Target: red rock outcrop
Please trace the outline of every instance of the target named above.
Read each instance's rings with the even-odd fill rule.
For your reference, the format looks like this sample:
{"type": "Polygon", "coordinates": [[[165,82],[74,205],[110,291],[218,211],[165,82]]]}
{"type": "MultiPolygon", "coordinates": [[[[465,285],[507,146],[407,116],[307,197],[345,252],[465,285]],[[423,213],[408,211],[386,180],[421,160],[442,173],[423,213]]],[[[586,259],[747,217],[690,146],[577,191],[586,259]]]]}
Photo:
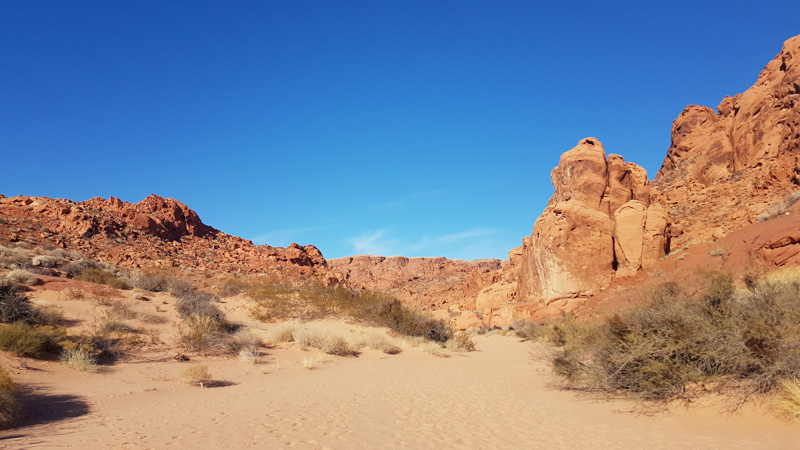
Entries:
{"type": "Polygon", "coordinates": [[[214,271],[224,273],[265,273],[279,279],[301,275],[319,278],[326,283],[338,283],[339,275],[329,269],[326,261],[318,249],[312,245],[301,246],[293,243],[287,248],[254,245],[251,241],[226,234],[203,223],[195,212],[179,201],[152,195],[137,203],[128,203],[113,197],[109,199],[95,198],[82,202],[42,197],[0,197],[0,243],[24,241],[36,245],[51,245],[73,251],[80,251],[89,257],[123,267],[175,267],[214,271]]]}
{"type": "Polygon", "coordinates": [[[633,275],[640,269],[649,267],[660,257],[664,255],[668,245],[668,219],[662,207],[650,204],[649,184],[645,170],[638,165],[625,161],[619,155],[606,155],[602,145],[596,138],[583,139],[574,149],[563,154],[558,165],[551,174],[555,191],[542,215],[535,222],[531,237],[523,240],[522,260],[516,293],[516,300],[551,302],[555,300],[593,295],[608,286],[614,278],[633,275]]]}
{"type": "Polygon", "coordinates": [[[663,164],[651,186],[654,200],[664,205],[674,224],[673,233],[677,246],[718,239],[733,230],[780,213],[786,206],[786,195],[798,189],[800,179],[800,35],[786,41],[781,51],[761,72],[755,84],[743,93],[724,98],[715,111],[704,106],[689,105],[673,123],[671,144],[663,164]]]}
{"type": "Polygon", "coordinates": [[[401,256],[387,257],[381,256],[360,255],[328,260],[329,267],[342,275],[342,279],[352,286],[361,288],[386,292],[402,300],[412,302],[428,308],[440,309],[453,307],[454,312],[463,309],[475,310],[475,297],[480,289],[496,281],[495,276],[501,268],[502,262],[496,259],[487,259],[472,261],[452,260],[441,257],[429,258],[423,257],[409,258],[401,256]]]}

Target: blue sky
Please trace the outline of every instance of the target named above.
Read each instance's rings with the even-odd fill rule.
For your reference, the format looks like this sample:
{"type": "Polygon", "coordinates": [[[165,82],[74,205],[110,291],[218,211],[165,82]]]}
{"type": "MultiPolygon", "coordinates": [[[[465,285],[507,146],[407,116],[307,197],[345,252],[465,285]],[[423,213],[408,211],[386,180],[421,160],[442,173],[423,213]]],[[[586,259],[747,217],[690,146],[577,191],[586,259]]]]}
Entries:
{"type": "Polygon", "coordinates": [[[178,199],[197,211],[203,221],[225,232],[272,245],[315,244],[328,259],[361,253],[462,258],[504,257],[531,229],[553,191],[548,175],[562,153],[587,136],[599,137],[607,151],[644,166],[653,178],[669,146],[671,123],[688,103],[715,107],[722,98],[746,90],[787,38],[799,33],[800,1],[589,2],[479,1],[275,1],[241,2],[165,1],[110,2],[17,0],[0,2],[0,193],[78,199],[115,196],[134,203],[152,193],[178,199]]]}

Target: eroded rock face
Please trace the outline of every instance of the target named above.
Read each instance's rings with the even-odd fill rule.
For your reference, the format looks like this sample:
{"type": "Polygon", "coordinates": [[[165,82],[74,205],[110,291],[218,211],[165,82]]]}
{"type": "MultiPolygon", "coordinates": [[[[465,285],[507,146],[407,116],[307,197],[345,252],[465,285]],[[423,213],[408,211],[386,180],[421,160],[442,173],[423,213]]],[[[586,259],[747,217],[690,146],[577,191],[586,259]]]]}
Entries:
{"type": "Polygon", "coordinates": [[[756,221],[760,217],[774,216],[782,207],[785,197],[800,186],[800,35],[786,41],[781,51],[762,71],[755,84],[743,93],[724,98],[715,111],[708,107],[693,105],[687,107],[673,123],[672,142],[662,166],[652,184],[653,200],[664,205],[675,225],[673,233],[677,246],[719,239],[727,233],[756,221]]]}
{"type": "Polygon", "coordinates": [[[551,173],[555,192],[543,214],[537,219],[530,238],[523,240],[522,259],[516,297],[522,300],[538,300],[549,303],[555,300],[593,295],[609,285],[614,278],[633,275],[640,269],[648,267],[665,253],[667,245],[667,215],[660,206],[651,206],[646,171],[638,165],[625,161],[618,155],[606,155],[602,145],[597,139],[588,138],[581,141],[576,147],[562,155],[559,165],[551,173]]]}

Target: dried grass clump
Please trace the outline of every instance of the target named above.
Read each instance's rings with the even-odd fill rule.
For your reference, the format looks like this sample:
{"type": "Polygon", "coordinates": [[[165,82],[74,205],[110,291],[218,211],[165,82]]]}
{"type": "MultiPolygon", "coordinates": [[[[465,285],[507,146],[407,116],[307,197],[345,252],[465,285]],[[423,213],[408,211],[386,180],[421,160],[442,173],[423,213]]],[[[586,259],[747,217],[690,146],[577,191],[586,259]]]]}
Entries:
{"type": "Polygon", "coordinates": [[[38,327],[22,322],[16,322],[10,324],[0,325],[0,349],[10,352],[18,356],[33,357],[37,357],[41,355],[51,342],[51,334],[42,328],[38,327]]]}
{"type": "Polygon", "coordinates": [[[230,337],[228,344],[229,349],[232,354],[239,354],[244,350],[249,350],[257,354],[257,350],[262,344],[262,340],[251,331],[243,329],[240,329],[230,337]]]}
{"type": "Polygon", "coordinates": [[[126,290],[132,287],[123,279],[118,277],[113,271],[93,268],[89,268],[82,271],[75,279],[93,283],[106,285],[112,288],[126,290]]]}
{"type": "Polygon", "coordinates": [[[84,299],[86,296],[85,292],[79,289],[75,288],[68,287],[61,291],[61,298],[68,301],[75,301],[84,299]]]}
{"type": "Polygon", "coordinates": [[[17,411],[17,405],[14,396],[18,386],[13,381],[4,367],[0,365],[0,428],[6,428],[12,425],[16,417],[17,411]]]}
{"type": "Polygon", "coordinates": [[[80,371],[93,373],[98,371],[97,359],[91,350],[83,347],[77,347],[75,348],[66,349],[60,354],[59,359],[64,365],[80,371]]]}
{"type": "Polygon", "coordinates": [[[293,339],[300,344],[306,346],[318,349],[328,354],[339,356],[346,356],[353,355],[354,351],[350,346],[346,339],[331,330],[320,327],[303,326],[296,329],[293,333],[293,339]]]}
{"type": "Polygon", "coordinates": [[[34,274],[27,270],[23,269],[15,269],[7,273],[5,277],[9,282],[21,285],[31,286],[37,284],[38,280],[34,274]]]}
{"type": "Polygon", "coordinates": [[[475,350],[475,344],[470,335],[470,334],[464,331],[459,331],[454,334],[453,337],[448,340],[445,345],[448,350],[455,352],[461,353],[466,352],[470,352],[475,350]]]}
{"type": "Polygon", "coordinates": [[[380,351],[387,354],[393,355],[401,352],[401,348],[395,344],[394,340],[389,337],[384,333],[376,331],[368,331],[363,334],[358,341],[358,346],[366,346],[372,349],[380,351]]]}
{"type": "Polygon", "coordinates": [[[297,328],[301,326],[298,322],[286,322],[277,325],[268,331],[265,341],[267,344],[272,345],[283,342],[292,342],[294,339],[294,333],[297,328]]]}
{"type": "Polygon", "coordinates": [[[405,338],[409,346],[416,348],[425,353],[444,358],[449,357],[449,355],[442,346],[442,344],[428,340],[419,336],[405,338]]]}
{"type": "Polygon", "coordinates": [[[0,246],[0,268],[14,269],[28,267],[31,265],[31,259],[27,251],[21,248],[13,248],[4,246],[0,246]]]}
{"type": "Polygon", "coordinates": [[[55,304],[39,304],[34,310],[34,319],[35,323],[42,325],[56,326],[62,323],[63,317],[63,310],[55,304]]]}
{"type": "Polygon", "coordinates": [[[800,421],[800,379],[785,379],[779,381],[778,395],[774,403],[774,407],[778,415],[785,419],[796,422],[800,421]]]}
{"type": "Polygon", "coordinates": [[[54,268],[64,263],[64,259],[56,256],[48,255],[39,255],[32,258],[32,265],[34,266],[46,268],[54,268]]]}
{"type": "Polygon", "coordinates": [[[181,379],[186,383],[192,385],[198,385],[203,387],[212,381],[211,375],[208,366],[199,364],[194,364],[184,370],[181,375],[181,379]]]}
{"type": "Polygon", "coordinates": [[[179,328],[179,341],[187,350],[201,352],[207,350],[216,345],[222,340],[220,338],[223,333],[223,329],[215,318],[204,314],[195,314],[185,318],[179,328]]]}
{"type": "Polygon", "coordinates": [[[239,361],[244,363],[253,364],[253,365],[258,364],[258,359],[260,355],[258,351],[255,347],[247,347],[240,349],[237,356],[239,361]]]}

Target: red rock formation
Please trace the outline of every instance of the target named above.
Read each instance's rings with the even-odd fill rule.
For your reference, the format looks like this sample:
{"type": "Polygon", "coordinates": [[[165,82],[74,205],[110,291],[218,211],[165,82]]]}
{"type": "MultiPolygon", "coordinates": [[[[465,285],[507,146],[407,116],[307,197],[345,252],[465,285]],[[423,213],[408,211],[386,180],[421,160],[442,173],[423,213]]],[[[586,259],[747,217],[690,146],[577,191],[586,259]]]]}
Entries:
{"type": "Polygon", "coordinates": [[[430,258],[410,258],[399,256],[391,257],[364,255],[354,256],[328,260],[329,268],[343,275],[343,279],[351,286],[390,293],[402,300],[409,301],[431,308],[446,308],[455,305],[455,309],[474,309],[475,297],[480,289],[495,281],[494,275],[501,267],[501,260],[489,259],[472,261],[450,260],[442,257],[430,258]]]}
{"type": "Polygon", "coordinates": [[[180,267],[228,273],[264,273],[280,278],[304,275],[316,277],[329,284],[338,282],[338,275],[330,270],[320,251],[312,245],[302,246],[293,243],[287,248],[254,245],[251,241],[228,235],[203,223],[195,212],[179,201],[152,195],[138,203],[127,203],[113,197],[109,199],[95,198],[82,202],[42,197],[0,197],[0,243],[22,241],[40,245],[51,245],[83,252],[86,256],[124,267],[180,267]]]}
{"type": "Polygon", "coordinates": [[[689,105],[672,124],[672,143],[663,164],[651,186],[654,200],[664,205],[675,225],[673,232],[678,246],[717,239],[731,231],[780,212],[785,196],[800,186],[800,63],[800,35],[786,41],[781,51],[763,70],[754,85],[742,94],[724,98],[715,111],[704,106],[689,105]]]}
{"type": "Polygon", "coordinates": [[[517,300],[551,302],[555,300],[593,295],[608,286],[614,278],[633,275],[640,269],[650,267],[665,251],[668,244],[666,230],[668,221],[662,207],[656,205],[650,206],[649,184],[645,170],[638,165],[624,161],[621,156],[611,155],[607,158],[601,143],[592,137],[583,140],[573,149],[563,154],[558,165],[551,174],[555,191],[546,208],[534,225],[532,237],[523,240],[522,259],[516,295],[517,300]]]}

